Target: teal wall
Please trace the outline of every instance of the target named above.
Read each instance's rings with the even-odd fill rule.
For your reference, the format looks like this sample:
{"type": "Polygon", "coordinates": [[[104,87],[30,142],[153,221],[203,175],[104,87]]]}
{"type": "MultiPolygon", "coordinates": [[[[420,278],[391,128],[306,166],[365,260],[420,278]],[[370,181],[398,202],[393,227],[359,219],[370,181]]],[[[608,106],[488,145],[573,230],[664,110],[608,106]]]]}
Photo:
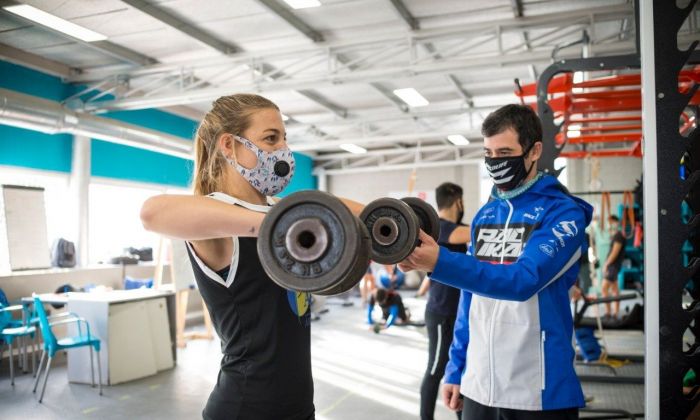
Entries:
{"type": "MultiPolygon", "coordinates": [[[[192,177],[192,161],[150,151],[93,139],[91,146],[91,172],[93,176],[182,187],[188,186],[192,177]]],[[[51,135],[0,124],[0,165],[6,165],[70,173],[72,156],[72,135],[64,134],[51,135]]],[[[75,93],[78,87],[64,83],[60,78],[0,60],[0,87],[51,100],[60,101],[75,93]]],[[[100,116],[148,128],[191,140],[199,122],[155,109],[109,112],[100,116]]],[[[295,153],[297,164],[295,176],[283,195],[299,190],[316,188],[316,179],[312,174],[312,160],[308,156],[295,153]]]]}
{"type": "Polygon", "coordinates": [[[153,183],[179,187],[188,187],[191,177],[193,162],[188,160],[151,151],[93,139],[91,147],[91,175],[101,177],[141,182],[153,183]]]}
{"type": "Polygon", "coordinates": [[[0,124],[0,165],[5,165],[69,173],[71,169],[72,148],[73,136],[67,134],[49,135],[34,131],[17,128],[0,124]]]}
{"type": "MultiPolygon", "coordinates": [[[[67,172],[71,172],[72,136],[67,134],[50,135],[0,124],[0,164],[30,168],[34,169],[67,172]]],[[[56,101],[63,99],[69,95],[69,88],[59,78],[25,68],[8,62],[0,61],[0,87],[56,101]]]]}
{"type": "Polygon", "coordinates": [[[313,189],[317,189],[317,178],[311,175],[313,168],[313,161],[309,156],[295,152],[294,155],[296,166],[295,173],[290,183],[284,191],[278,196],[283,197],[297,191],[313,189]]]}

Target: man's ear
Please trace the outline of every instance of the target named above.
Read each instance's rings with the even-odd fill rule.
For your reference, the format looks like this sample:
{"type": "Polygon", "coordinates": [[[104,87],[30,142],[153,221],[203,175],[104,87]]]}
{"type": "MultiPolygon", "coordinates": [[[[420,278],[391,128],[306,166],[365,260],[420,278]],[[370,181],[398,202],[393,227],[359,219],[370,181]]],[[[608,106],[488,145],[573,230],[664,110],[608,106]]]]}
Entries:
{"type": "Polygon", "coordinates": [[[533,145],[533,146],[530,152],[530,156],[531,160],[539,160],[542,155],[543,147],[543,142],[541,141],[536,141],[533,145]]]}

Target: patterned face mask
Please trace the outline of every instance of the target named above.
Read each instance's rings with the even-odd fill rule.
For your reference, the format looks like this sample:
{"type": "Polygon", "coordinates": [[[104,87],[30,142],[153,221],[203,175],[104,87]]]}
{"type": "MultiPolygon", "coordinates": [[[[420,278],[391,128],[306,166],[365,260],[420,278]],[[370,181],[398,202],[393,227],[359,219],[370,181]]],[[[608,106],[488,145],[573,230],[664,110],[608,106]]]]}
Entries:
{"type": "Polygon", "coordinates": [[[267,152],[260,149],[249,140],[239,136],[234,136],[234,138],[248,149],[255,154],[257,160],[256,167],[249,169],[238,164],[235,160],[227,158],[227,160],[257,191],[266,196],[273,196],[279,194],[289,183],[294,173],[295,167],[295,161],[292,153],[287,147],[271,152],[267,152]]]}

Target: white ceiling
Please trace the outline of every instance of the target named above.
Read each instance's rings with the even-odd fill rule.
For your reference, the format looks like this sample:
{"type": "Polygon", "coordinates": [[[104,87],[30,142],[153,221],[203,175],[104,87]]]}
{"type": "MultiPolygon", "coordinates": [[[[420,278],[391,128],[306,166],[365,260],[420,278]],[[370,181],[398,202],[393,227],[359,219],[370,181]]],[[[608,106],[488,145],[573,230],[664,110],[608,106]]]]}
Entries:
{"type": "MultiPolygon", "coordinates": [[[[634,33],[621,34],[624,19],[633,30],[633,2],[625,0],[521,0],[522,17],[517,17],[516,0],[403,0],[403,5],[421,28],[413,31],[390,0],[321,0],[322,7],[293,10],[280,0],[273,1],[324,38],[317,43],[265,5],[273,0],[163,0],[141,2],[178,20],[182,27],[194,28],[237,51],[227,55],[125,1],[113,0],[25,0],[21,1],[108,36],[106,43],[85,44],[0,11],[0,43],[83,71],[73,81],[83,83],[123,81],[116,93],[132,90],[130,98],[141,98],[138,108],[167,105],[169,109],[196,118],[203,116],[214,98],[243,88],[256,89],[279,105],[283,113],[293,117],[288,123],[290,143],[314,143],[318,162],[331,166],[342,161],[324,162],[322,153],[339,153],[338,147],[324,147],[323,142],[371,137],[367,149],[407,147],[419,142],[450,147],[443,137],[448,130],[462,133],[475,142],[479,142],[478,128],[481,120],[494,107],[518,101],[512,92],[515,77],[528,84],[550,64],[554,46],[578,40],[586,28],[592,40],[591,54],[633,53],[634,33]],[[431,102],[429,106],[405,111],[391,90],[413,86],[431,102]],[[273,68],[283,71],[267,80],[253,73],[248,63],[264,63],[268,71],[273,68]],[[206,93],[194,100],[180,100],[182,75],[190,75],[188,92],[206,93]],[[357,67],[333,72],[341,63],[366,57],[357,67]],[[155,62],[153,74],[165,79],[142,75],[152,67],[133,64],[135,60],[155,62]],[[429,56],[431,49],[447,55],[429,56]],[[149,104],[149,97],[166,101],[149,104]],[[525,35],[530,41],[529,50],[525,44],[525,35]]],[[[581,57],[581,44],[562,50],[561,57],[581,57]]],[[[108,105],[122,106],[121,97],[108,105]]],[[[98,88],[115,84],[103,83],[98,88]]]]}

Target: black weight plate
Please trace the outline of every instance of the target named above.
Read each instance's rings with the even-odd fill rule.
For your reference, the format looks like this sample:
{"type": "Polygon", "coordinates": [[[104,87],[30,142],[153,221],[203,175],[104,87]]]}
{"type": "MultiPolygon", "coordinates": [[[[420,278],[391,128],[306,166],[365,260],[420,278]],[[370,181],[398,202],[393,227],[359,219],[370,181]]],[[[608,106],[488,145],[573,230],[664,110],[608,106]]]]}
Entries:
{"type": "Polygon", "coordinates": [[[423,200],[416,197],[406,197],[401,199],[412,208],[419,220],[421,229],[434,239],[436,241],[438,241],[440,230],[439,216],[433,207],[423,200]]]}
{"type": "Polygon", "coordinates": [[[360,241],[358,249],[357,258],[355,263],[343,279],[340,279],[339,283],[334,287],[320,292],[316,292],[316,294],[327,296],[335,295],[347,292],[355,286],[364,276],[370,263],[370,258],[371,240],[368,231],[358,218],[355,218],[357,228],[360,233],[359,237],[360,241]]]}
{"type": "Polygon", "coordinates": [[[413,250],[417,243],[419,222],[413,210],[405,203],[399,200],[390,198],[381,198],[368,204],[360,215],[360,219],[367,229],[372,240],[372,245],[370,254],[372,260],[381,264],[393,264],[404,260],[413,250]],[[375,224],[387,222],[392,223],[392,227],[387,227],[387,236],[381,238],[381,229],[375,229],[375,224]],[[382,243],[387,237],[390,242],[382,243]]]}
{"type": "Polygon", "coordinates": [[[293,194],[283,199],[272,208],[264,219],[260,229],[257,245],[258,253],[263,267],[268,276],[280,286],[290,290],[309,292],[322,291],[336,286],[354,266],[357,256],[360,234],[354,222],[355,218],[350,211],[341,201],[329,194],[318,191],[301,191],[293,194]],[[315,219],[324,227],[328,238],[328,246],[319,258],[309,262],[301,261],[293,257],[287,249],[287,234],[294,223],[303,219],[315,219]]]}

